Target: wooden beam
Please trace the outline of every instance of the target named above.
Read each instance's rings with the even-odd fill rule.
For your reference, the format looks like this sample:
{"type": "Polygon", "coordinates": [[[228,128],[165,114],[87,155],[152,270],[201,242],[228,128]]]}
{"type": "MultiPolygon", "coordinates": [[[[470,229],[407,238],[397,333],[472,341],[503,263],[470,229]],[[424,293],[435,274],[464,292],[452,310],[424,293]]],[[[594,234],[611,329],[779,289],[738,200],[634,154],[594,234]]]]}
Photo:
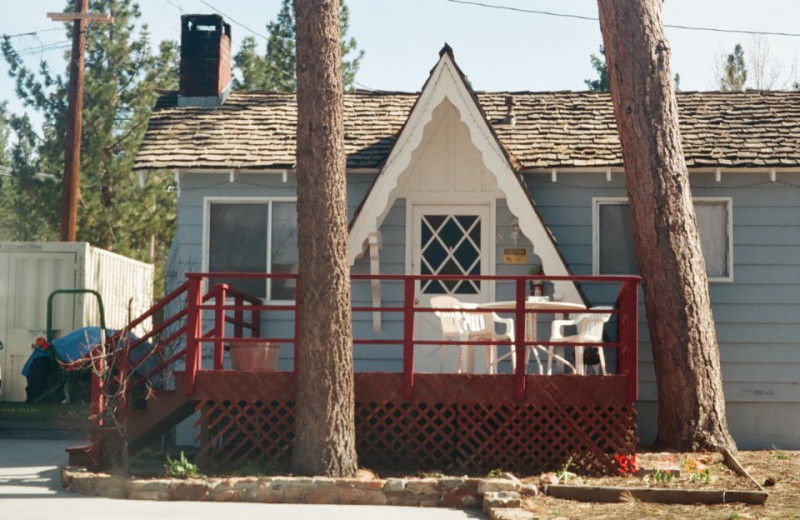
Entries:
{"type": "Polygon", "coordinates": [[[65,13],[59,12],[48,12],[47,17],[53,21],[60,22],[72,22],[80,20],[84,20],[89,22],[106,23],[114,23],[114,18],[104,13],[92,13],[70,12],[65,13]]]}

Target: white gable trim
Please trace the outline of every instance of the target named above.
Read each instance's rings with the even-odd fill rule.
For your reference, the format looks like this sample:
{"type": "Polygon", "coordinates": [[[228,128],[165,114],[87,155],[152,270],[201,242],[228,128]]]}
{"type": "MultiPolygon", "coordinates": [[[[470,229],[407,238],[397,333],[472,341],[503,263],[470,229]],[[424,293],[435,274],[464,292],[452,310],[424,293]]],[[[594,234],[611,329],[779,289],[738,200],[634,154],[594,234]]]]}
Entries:
{"type": "MultiPolygon", "coordinates": [[[[570,274],[550,235],[521,185],[509,162],[462,79],[449,53],[443,52],[386,161],[351,228],[349,244],[349,259],[351,266],[365,250],[369,235],[378,229],[392,205],[392,193],[397,188],[400,177],[410,164],[414,152],[419,146],[423,137],[425,127],[432,119],[434,110],[443,102],[448,101],[455,107],[462,122],[467,126],[472,143],[481,154],[486,167],[496,178],[498,187],[505,194],[509,210],[519,218],[521,231],[534,243],[536,253],[542,260],[545,274],[555,276],[565,276],[570,274]]],[[[565,301],[581,302],[582,298],[576,286],[570,282],[555,282],[555,292],[561,293],[565,301]]]]}

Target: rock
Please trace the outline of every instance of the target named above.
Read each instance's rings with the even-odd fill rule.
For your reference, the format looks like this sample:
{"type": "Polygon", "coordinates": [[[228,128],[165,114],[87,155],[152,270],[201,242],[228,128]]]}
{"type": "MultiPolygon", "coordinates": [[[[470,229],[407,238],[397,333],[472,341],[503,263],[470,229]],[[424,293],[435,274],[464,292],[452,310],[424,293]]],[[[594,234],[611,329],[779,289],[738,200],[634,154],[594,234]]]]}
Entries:
{"type": "Polygon", "coordinates": [[[305,494],[305,503],[310,504],[337,504],[339,501],[339,489],[333,485],[319,485],[321,486],[316,486],[308,490],[305,494]]]}
{"type": "Polygon", "coordinates": [[[496,492],[488,492],[484,494],[483,499],[484,510],[487,511],[492,508],[519,508],[521,505],[521,498],[518,492],[512,491],[500,491],[496,492]]]}
{"type": "Polygon", "coordinates": [[[520,487],[521,484],[519,480],[498,479],[486,479],[481,481],[477,490],[479,494],[482,494],[490,492],[511,491],[517,491],[520,487]]]}
{"type": "Polygon", "coordinates": [[[205,481],[197,479],[189,479],[185,481],[173,481],[169,485],[171,500],[182,501],[204,501],[209,499],[209,489],[205,481]]]}
{"type": "Polygon", "coordinates": [[[532,512],[522,509],[515,508],[505,509],[496,508],[489,511],[489,516],[490,520],[536,520],[538,517],[532,512]]]}
{"type": "Polygon", "coordinates": [[[522,495],[529,496],[538,496],[539,492],[539,486],[533,483],[523,483],[520,487],[519,491],[522,495]]]}
{"type": "Polygon", "coordinates": [[[539,486],[542,487],[550,485],[555,485],[559,484],[559,478],[553,473],[545,473],[539,476],[539,486]]]}
{"type": "Polygon", "coordinates": [[[407,484],[407,482],[405,479],[391,478],[386,480],[383,486],[383,489],[388,492],[404,492],[407,484]]]}
{"type": "Polygon", "coordinates": [[[411,480],[406,483],[406,491],[412,494],[419,495],[433,495],[437,493],[438,480],[433,478],[423,478],[425,479],[411,480]]]}

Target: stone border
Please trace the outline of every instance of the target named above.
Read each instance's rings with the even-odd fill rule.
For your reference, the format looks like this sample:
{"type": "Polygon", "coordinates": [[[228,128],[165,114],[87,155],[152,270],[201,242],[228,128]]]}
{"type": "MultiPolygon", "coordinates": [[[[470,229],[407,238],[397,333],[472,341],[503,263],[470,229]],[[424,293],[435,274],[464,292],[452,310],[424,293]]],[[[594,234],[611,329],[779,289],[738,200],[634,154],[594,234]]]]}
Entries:
{"type": "Polygon", "coordinates": [[[492,520],[523,520],[534,517],[521,509],[522,495],[538,495],[538,487],[534,484],[524,484],[516,478],[481,479],[464,477],[364,479],[352,478],[300,477],[243,477],[178,479],[170,478],[143,479],[129,478],[102,473],[93,473],[81,468],[61,467],[61,484],[66,490],[85,495],[122,499],[166,501],[198,501],[323,504],[378,505],[411,506],[416,507],[483,508],[492,520]]]}
{"type": "Polygon", "coordinates": [[[555,498],[566,499],[588,502],[623,502],[626,496],[640,501],[673,504],[721,504],[738,502],[754,505],[763,505],[769,495],[763,491],[758,491],[705,489],[695,490],[691,489],[626,487],[604,486],[559,485],[546,485],[543,493],[555,498]]]}

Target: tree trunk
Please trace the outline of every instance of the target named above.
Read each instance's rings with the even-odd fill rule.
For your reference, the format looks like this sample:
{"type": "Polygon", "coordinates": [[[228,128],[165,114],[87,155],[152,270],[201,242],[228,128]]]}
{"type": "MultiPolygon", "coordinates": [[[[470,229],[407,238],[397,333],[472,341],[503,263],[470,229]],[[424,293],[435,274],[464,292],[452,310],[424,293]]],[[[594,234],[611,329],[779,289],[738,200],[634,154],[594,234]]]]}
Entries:
{"type": "Polygon", "coordinates": [[[644,291],[658,390],[658,442],[667,447],[682,450],[716,450],[735,447],[727,426],[718,348],[708,289],[708,283],[680,138],[677,109],[669,60],[669,44],[663,32],[660,0],[598,0],[601,27],[610,80],[610,91],[622,147],[632,225],[644,291]]]}
{"type": "Polygon", "coordinates": [[[298,318],[301,324],[297,338],[298,383],[296,413],[296,435],[293,447],[294,473],[305,475],[351,476],[358,470],[355,443],[352,336],[349,266],[347,251],[348,240],[343,122],[343,88],[340,49],[339,0],[297,0],[297,101],[298,109],[297,142],[299,283],[298,318]]]}

